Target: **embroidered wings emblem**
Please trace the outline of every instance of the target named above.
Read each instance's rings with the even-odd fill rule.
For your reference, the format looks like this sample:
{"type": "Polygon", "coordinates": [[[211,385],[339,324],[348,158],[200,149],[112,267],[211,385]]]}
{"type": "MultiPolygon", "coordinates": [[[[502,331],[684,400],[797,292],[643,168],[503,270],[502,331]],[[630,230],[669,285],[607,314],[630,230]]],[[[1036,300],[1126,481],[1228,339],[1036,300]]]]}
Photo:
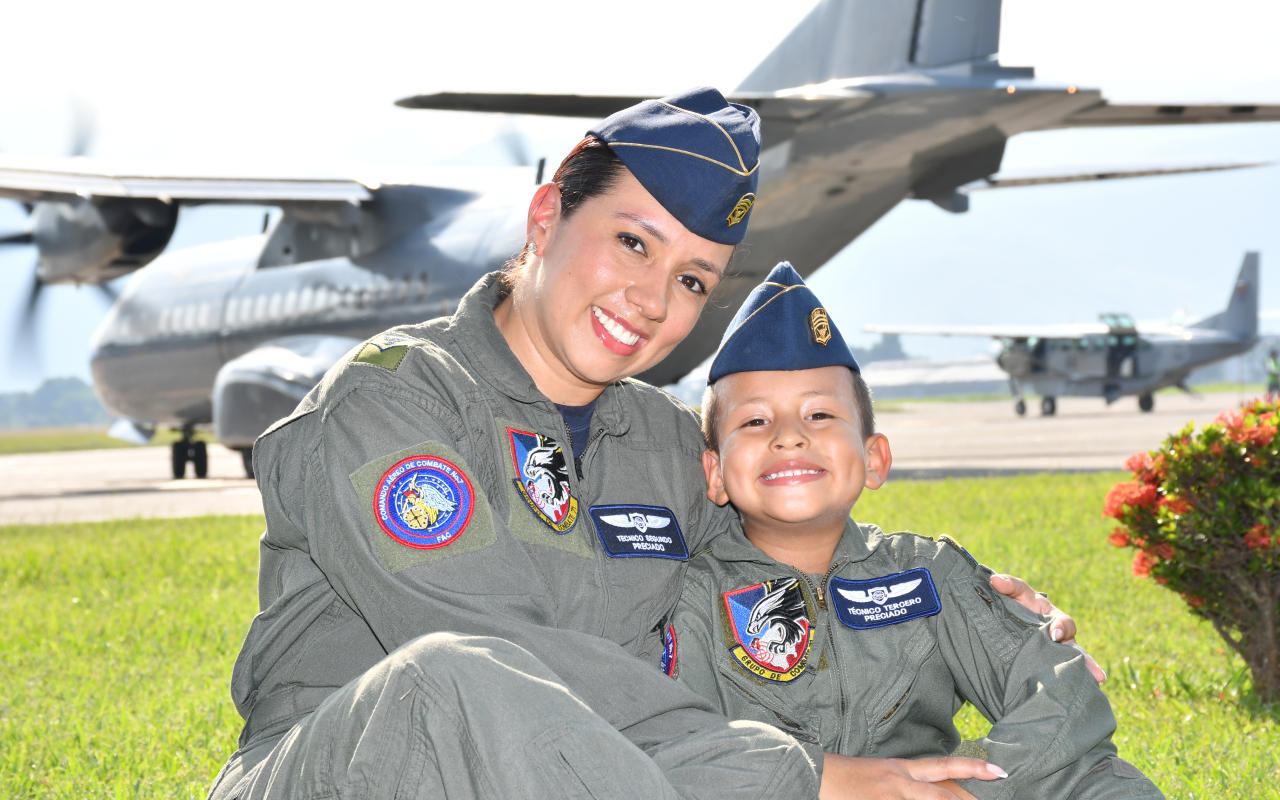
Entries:
{"type": "Polygon", "coordinates": [[[915,589],[922,581],[920,578],[886,587],[874,587],[867,591],[836,589],[840,594],[850,601],[857,603],[875,603],[881,606],[890,599],[909,593],[915,589]]]}
{"type": "Polygon", "coordinates": [[[664,528],[671,522],[670,518],[644,514],[636,512],[632,512],[628,514],[603,515],[599,518],[605,522],[616,527],[625,528],[635,528],[642,534],[651,528],[656,529],[664,528]]]}

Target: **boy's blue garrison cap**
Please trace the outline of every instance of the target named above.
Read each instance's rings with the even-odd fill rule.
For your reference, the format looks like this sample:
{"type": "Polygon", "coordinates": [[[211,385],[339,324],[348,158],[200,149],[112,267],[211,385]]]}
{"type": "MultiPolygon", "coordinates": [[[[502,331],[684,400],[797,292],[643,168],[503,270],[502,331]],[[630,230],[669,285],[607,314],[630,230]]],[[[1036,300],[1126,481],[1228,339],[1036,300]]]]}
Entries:
{"type": "Polygon", "coordinates": [[[648,100],[615,113],[588,132],[602,139],[660,204],[694,234],[722,244],[740,244],[746,232],[758,182],[760,143],[760,118],[752,108],[728,102],[714,87],[700,87],[657,100],[648,100]]]}
{"type": "Polygon", "coordinates": [[[845,341],[814,293],[805,285],[802,278],[788,262],[780,262],[763,282],[754,289],[737,313],[726,331],[710,369],[708,382],[712,384],[724,376],[740,372],[804,370],[828,366],[846,366],[860,373],[860,368],[845,341]]]}

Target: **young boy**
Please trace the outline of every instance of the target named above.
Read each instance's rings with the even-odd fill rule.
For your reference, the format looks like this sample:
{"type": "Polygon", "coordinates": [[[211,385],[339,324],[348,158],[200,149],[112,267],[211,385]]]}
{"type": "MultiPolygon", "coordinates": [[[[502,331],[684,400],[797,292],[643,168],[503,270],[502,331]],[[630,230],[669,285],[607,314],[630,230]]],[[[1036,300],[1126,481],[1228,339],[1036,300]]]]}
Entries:
{"type": "Polygon", "coordinates": [[[732,717],[772,723],[817,750],[851,756],[910,758],[953,754],[981,756],[1007,771],[1008,780],[965,780],[959,785],[979,798],[1161,798],[1161,792],[1135,768],[1116,757],[1114,715],[1077,649],[1050,641],[1045,620],[991,589],[991,573],[954,541],[904,533],[886,535],[876,526],[855,524],[849,515],[862,490],[883,485],[892,462],[887,438],[875,432],[870,396],[852,354],[816,298],[789,264],[783,263],[754,291],[730,325],[712,366],[703,408],[709,495],[717,504],[734,503],[742,524],[691,559],[682,598],[666,630],[664,668],[732,717]],[[988,736],[964,746],[951,719],[967,699],[994,725],[988,736]]]}

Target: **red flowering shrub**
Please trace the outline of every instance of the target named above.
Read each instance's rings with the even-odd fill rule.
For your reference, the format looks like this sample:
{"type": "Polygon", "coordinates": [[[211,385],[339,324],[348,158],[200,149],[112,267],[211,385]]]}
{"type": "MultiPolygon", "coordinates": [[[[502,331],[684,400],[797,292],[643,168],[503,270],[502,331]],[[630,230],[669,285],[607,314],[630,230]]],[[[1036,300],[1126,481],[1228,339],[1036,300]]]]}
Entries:
{"type": "Polygon", "coordinates": [[[1125,464],[1135,480],[1116,484],[1107,495],[1102,514],[1122,523],[1107,538],[1112,545],[1136,549],[1131,571],[1140,578],[1151,578],[1180,595],[1194,614],[1209,620],[1225,641],[1240,654],[1250,668],[1255,692],[1264,700],[1280,700],[1280,441],[1276,440],[1280,408],[1270,396],[1224,413],[1197,434],[1193,424],[1166,439],[1159,450],[1134,455],[1125,464]]]}

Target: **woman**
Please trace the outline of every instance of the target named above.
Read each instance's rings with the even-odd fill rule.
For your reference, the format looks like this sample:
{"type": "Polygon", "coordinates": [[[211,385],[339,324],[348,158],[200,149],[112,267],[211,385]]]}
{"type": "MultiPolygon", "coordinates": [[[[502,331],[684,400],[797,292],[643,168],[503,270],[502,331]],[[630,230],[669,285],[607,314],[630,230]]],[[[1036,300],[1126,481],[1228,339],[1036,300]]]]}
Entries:
{"type": "Polygon", "coordinates": [[[236,664],[231,693],[246,722],[238,750],[214,782],[212,798],[347,796],[377,797],[733,796],[777,789],[804,796],[855,796],[864,789],[943,791],[915,782],[987,775],[984,761],[887,762],[823,756],[769,726],[729,722],[659,670],[660,626],[678,597],[685,559],[723,529],[728,518],[705,499],[696,415],[660,391],[628,378],[661,361],[690,330],[745,232],[755,189],[759,149],[759,117],[707,88],[636,106],[607,119],[575,149],[530,203],[527,248],[507,272],[482,278],[450,317],[376,336],[333,370],[292,415],[262,436],[253,455],[268,524],[261,543],[260,607],[236,664]]]}

